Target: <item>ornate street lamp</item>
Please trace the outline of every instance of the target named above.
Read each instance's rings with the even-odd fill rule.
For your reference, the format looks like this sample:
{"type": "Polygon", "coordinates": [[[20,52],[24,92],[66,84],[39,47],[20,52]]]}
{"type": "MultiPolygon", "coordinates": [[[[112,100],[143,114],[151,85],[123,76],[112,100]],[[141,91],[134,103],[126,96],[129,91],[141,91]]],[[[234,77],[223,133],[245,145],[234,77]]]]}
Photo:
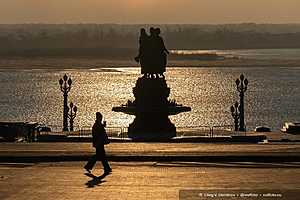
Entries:
{"type": "Polygon", "coordinates": [[[232,116],[234,120],[235,130],[236,131],[240,130],[239,129],[239,125],[240,111],[240,107],[237,101],[236,101],[234,105],[230,107],[231,113],[232,116]]]}
{"type": "Polygon", "coordinates": [[[67,106],[68,98],[68,94],[71,88],[72,82],[71,78],[67,78],[69,77],[65,74],[62,79],[59,80],[60,88],[63,93],[64,100],[63,107],[64,107],[63,114],[63,131],[68,131],[68,104],[67,106]]]}
{"type": "Polygon", "coordinates": [[[71,112],[67,114],[69,115],[68,116],[70,125],[70,131],[74,131],[74,125],[73,127],[74,121],[75,117],[76,119],[77,110],[77,106],[75,105],[71,102],[70,105],[71,106],[67,109],[71,112]]]}
{"type": "Polygon", "coordinates": [[[247,78],[246,80],[243,74],[241,74],[239,79],[236,80],[237,90],[239,92],[240,100],[240,119],[239,123],[240,127],[239,126],[239,131],[246,131],[245,125],[244,114],[244,93],[246,92],[248,83],[248,82],[247,78]]]}

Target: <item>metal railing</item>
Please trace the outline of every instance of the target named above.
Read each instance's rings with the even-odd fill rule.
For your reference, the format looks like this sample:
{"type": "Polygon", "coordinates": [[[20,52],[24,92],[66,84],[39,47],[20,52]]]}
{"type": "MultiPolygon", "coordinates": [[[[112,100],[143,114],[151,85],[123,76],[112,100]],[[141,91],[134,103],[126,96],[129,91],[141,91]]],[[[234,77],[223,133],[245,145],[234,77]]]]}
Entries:
{"type": "MultiPolygon", "coordinates": [[[[127,128],[121,127],[110,127],[110,126],[105,128],[107,133],[108,137],[114,137],[123,138],[127,138],[127,128]]],[[[91,136],[92,132],[92,128],[90,127],[81,127],[78,132],[78,136],[83,137],[91,136]]]]}
{"type": "MultiPolygon", "coordinates": [[[[243,132],[238,132],[234,131],[234,126],[232,125],[220,125],[216,126],[194,126],[178,127],[176,128],[177,132],[177,137],[192,136],[197,136],[216,137],[221,136],[240,135],[244,135],[247,133],[243,132]]],[[[74,127],[75,131],[69,132],[63,132],[61,131],[61,127],[57,126],[50,126],[52,131],[50,133],[48,132],[43,132],[40,134],[52,134],[63,135],[81,137],[91,137],[92,133],[92,128],[88,126],[78,127],[80,126],[74,127]]],[[[127,138],[128,138],[128,127],[123,127],[110,126],[106,127],[106,132],[109,137],[113,137],[122,139],[127,138]]]]}
{"type": "Polygon", "coordinates": [[[222,136],[239,135],[242,133],[234,131],[234,126],[232,125],[219,125],[217,126],[193,126],[181,127],[177,127],[177,136],[202,136],[213,137],[222,136]]]}

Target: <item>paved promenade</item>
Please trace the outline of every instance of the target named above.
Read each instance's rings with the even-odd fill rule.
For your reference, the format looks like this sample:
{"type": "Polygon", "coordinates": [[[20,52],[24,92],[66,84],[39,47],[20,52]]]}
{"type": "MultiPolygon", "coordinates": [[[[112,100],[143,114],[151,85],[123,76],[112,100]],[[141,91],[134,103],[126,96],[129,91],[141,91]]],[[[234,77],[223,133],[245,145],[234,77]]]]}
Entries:
{"type": "MultiPolygon", "coordinates": [[[[242,192],[257,194],[262,193],[281,194],[285,198],[266,198],[270,200],[297,200],[300,194],[300,144],[295,143],[265,144],[212,144],[190,143],[112,143],[107,146],[107,152],[113,172],[107,176],[101,176],[103,171],[99,162],[91,174],[85,174],[83,167],[86,161],[94,152],[90,143],[0,143],[0,199],[6,200],[69,199],[109,199],[124,200],[128,199],[137,200],[143,199],[160,200],[170,200],[177,199],[181,200],[200,199],[198,195],[200,191],[222,190],[223,193],[242,192]],[[188,198],[182,197],[182,190],[196,190],[196,194],[189,191],[185,195],[193,195],[188,198]]],[[[249,200],[255,200],[258,198],[247,198],[249,200]]],[[[218,200],[219,198],[208,198],[218,200]]],[[[235,198],[239,200],[245,198],[235,198]]]]}
{"type": "MultiPolygon", "coordinates": [[[[101,177],[102,172],[101,165],[98,164],[92,174],[84,174],[82,167],[85,162],[60,162],[57,163],[15,164],[0,164],[0,200],[46,200],[85,199],[92,200],[96,199],[131,200],[178,200],[179,196],[180,190],[205,190],[208,192],[211,190],[221,189],[225,193],[230,193],[234,190],[257,194],[262,190],[266,193],[281,194],[284,198],[276,198],[276,200],[298,200],[300,188],[300,174],[299,165],[287,164],[272,164],[264,165],[247,163],[245,164],[239,163],[223,165],[219,163],[199,163],[131,162],[111,162],[113,173],[105,177],[101,177]],[[286,196],[292,194],[292,196],[285,198],[286,196]]],[[[259,198],[233,198],[237,200],[256,200],[259,198]]],[[[218,200],[229,200],[232,198],[207,198],[218,200]]],[[[193,199],[204,200],[197,195],[193,199]]],[[[193,198],[181,198],[180,200],[192,199],[193,198]]],[[[268,200],[275,200],[275,198],[265,198],[268,200]]]]}
{"type": "MultiPolygon", "coordinates": [[[[262,144],[212,144],[190,143],[112,143],[106,146],[108,158],[112,161],[199,161],[203,162],[216,161],[234,161],[275,162],[286,162],[295,161],[300,162],[300,143],[262,144]]],[[[95,152],[90,143],[0,143],[0,162],[39,162],[62,161],[81,161],[85,160],[95,152]]]]}

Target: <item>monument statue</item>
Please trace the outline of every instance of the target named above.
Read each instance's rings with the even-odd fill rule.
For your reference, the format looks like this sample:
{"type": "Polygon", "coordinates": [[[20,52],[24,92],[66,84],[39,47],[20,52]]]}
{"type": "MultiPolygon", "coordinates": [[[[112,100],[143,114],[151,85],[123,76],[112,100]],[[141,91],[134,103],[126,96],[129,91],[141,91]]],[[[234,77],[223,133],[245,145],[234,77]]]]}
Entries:
{"type": "Polygon", "coordinates": [[[167,55],[165,54],[169,54],[169,52],[165,46],[163,39],[160,35],[160,29],[151,27],[150,30],[150,35],[147,34],[145,29],[143,28],[141,29],[140,34],[139,45],[140,45],[139,49],[139,53],[137,57],[135,57],[135,60],[141,64],[141,73],[147,76],[147,77],[150,76],[154,75],[155,77],[164,76],[163,74],[165,71],[167,63],[167,55]]]}
{"type": "Polygon", "coordinates": [[[169,52],[165,46],[163,39],[160,35],[160,29],[151,27],[150,30],[150,35],[147,34],[145,29],[141,29],[139,41],[139,50],[138,54],[135,58],[136,61],[140,63],[142,77],[138,78],[136,85],[133,89],[133,92],[135,99],[134,101],[128,101],[127,104],[115,107],[112,110],[116,112],[121,112],[136,116],[133,122],[129,125],[128,132],[128,136],[134,140],[155,141],[168,140],[176,136],[176,127],[167,116],[178,114],[182,112],[186,112],[191,111],[191,108],[177,104],[175,101],[168,100],[170,93],[170,89],[167,85],[164,74],[166,70],[167,60],[167,55],[169,52]]]}

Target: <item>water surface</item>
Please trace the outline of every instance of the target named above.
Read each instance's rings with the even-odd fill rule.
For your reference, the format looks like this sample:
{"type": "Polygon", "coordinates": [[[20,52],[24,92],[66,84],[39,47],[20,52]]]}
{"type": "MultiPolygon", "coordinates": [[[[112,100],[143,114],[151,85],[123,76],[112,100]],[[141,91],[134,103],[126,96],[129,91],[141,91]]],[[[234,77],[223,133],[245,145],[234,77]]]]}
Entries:
{"type": "MultiPolygon", "coordinates": [[[[249,85],[245,99],[246,125],[250,129],[258,125],[267,125],[275,129],[279,129],[284,121],[300,121],[300,68],[295,67],[277,68],[270,67],[234,68],[211,67],[193,68],[187,67],[183,68],[168,68],[166,75],[167,84],[171,89],[170,99],[176,99],[177,103],[192,107],[192,112],[172,116],[171,120],[178,126],[183,127],[189,126],[218,125],[228,125],[233,123],[229,108],[239,98],[236,89],[235,80],[242,72],[249,80],[249,85]]],[[[66,73],[73,79],[73,85],[68,99],[78,106],[78,115],[75,121],[77,127],[91,126],[94,121],[94,113],[98,111],[102,112],[109,126],[119,126],[126,127],[134,118],[126,114],[111,112],[112,107],[126,103],[128,99],[134,100],[132,90],[140,72],[139,68],[114,68],[110,69],[100,69],[88,70],[84,69],[68,70],[27,70],[5,71],[0,72],[0,121],[36,121],[55,126],[62,126],[63,98],[59,88],[58,80],[66,73]]]]}

